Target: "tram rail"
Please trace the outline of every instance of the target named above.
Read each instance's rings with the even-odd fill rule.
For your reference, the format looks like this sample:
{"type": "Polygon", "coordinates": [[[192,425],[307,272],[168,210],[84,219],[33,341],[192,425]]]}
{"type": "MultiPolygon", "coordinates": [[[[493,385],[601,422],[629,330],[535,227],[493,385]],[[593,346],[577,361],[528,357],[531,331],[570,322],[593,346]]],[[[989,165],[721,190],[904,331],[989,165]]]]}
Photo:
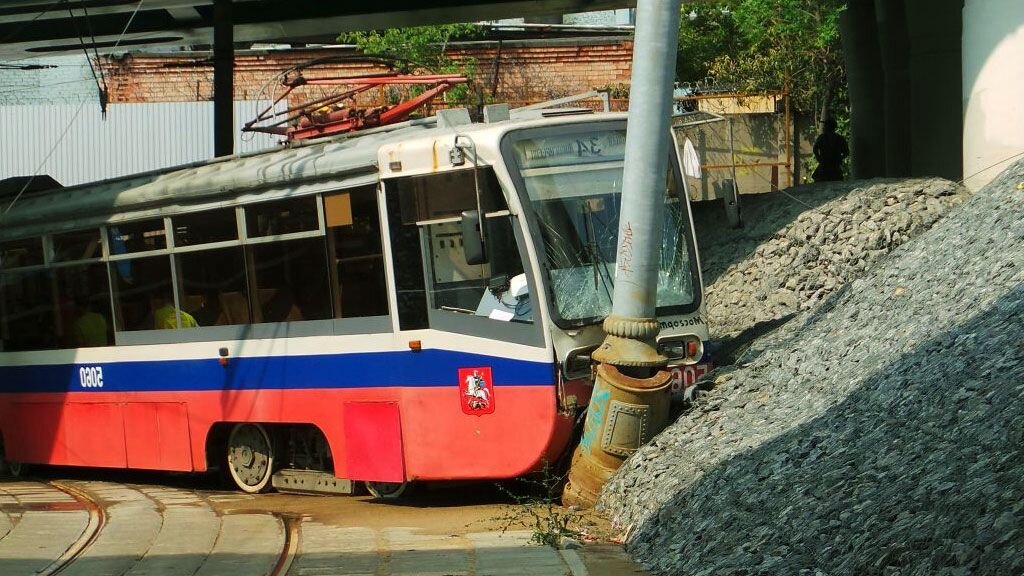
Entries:
{"type": "Polygon", "coordinates": [[[106,516],[102,507],[88,493],[66,483],[58,481],[50,481],[50,485],[78,501],[89,512],[89,520],[80,536],[56,559],[40,572],[40,576],[57,576],[66,570],[98,537],[106,521],[106,516]]]}

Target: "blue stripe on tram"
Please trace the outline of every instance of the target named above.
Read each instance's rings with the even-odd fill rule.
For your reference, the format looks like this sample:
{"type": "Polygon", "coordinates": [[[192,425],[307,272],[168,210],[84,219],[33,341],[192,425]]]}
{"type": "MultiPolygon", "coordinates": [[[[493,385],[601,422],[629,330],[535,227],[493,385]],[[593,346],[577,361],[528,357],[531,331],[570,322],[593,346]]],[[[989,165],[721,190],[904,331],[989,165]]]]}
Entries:
{"type": "Polygon", "coordinates": [[[459,368],[491,367],[494,385],[553,385],[555,381],[554,364],[442,350],[425,350],[418,352],[407,351],[298,356],[230,357],[226,368],[220,365],[216,356],[208,359],[168,360],[0,367],[0,393],[51,392],[109,392],[345,388],[457,386],[459,368]],[[83,387],[80,368],[102,367],[102,386],[83,387]]]}

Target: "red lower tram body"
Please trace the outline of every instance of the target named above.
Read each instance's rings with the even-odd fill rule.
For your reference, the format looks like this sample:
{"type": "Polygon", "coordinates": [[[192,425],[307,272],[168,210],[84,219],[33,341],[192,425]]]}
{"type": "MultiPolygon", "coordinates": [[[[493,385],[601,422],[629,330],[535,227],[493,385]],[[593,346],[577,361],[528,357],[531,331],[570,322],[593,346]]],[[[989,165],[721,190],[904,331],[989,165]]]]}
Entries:
{"type": "Polygon", "coordinates": [[[372,354],[233,359],[224,366],[217,359],[184,361],[122,362],[33,366],[0,366],[0,425],[6,458],[12,462],[179,471],[203,471],[221,460],[216,448],[217,435],[236,423],[260,423],[274,430],[298,425],[317,429],[327,443],[336,477],[383,482],[418,480],[508,478],[527,473],[559,458],[571,438],[573,417],[559,412],[554,364],[434,350],[372,354]]]}

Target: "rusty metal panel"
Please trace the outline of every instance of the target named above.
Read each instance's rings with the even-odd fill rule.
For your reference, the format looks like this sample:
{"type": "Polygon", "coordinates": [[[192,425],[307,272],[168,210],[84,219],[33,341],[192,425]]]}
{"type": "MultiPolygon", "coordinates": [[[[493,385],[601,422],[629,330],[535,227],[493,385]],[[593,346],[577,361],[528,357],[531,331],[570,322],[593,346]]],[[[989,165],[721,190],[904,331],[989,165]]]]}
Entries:
{"type": "MultiPolygon", "coordinates": [[[[73,185],[206,160],[213,157],[213,103],[209,102],[110,104],[105,119],[96,100],[88,100],[81,104],[14,105],[0,106],[0,178],[48,173],[65,186],[73,185]]],[[[243,135],[236,130],[235,151],[240,153],[277,147],[278,138],[266,135],[243,135]]],[[[265,103],[235,102],[235,127],[255,115],[256,108],[265,103]]]]}

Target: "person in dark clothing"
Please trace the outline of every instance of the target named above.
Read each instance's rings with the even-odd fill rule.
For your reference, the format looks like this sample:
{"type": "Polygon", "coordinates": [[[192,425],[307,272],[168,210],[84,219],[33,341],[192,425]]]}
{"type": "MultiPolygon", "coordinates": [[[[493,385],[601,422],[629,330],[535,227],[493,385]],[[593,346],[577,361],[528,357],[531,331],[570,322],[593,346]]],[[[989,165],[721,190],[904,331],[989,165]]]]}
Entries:
{"type": "Polygon", "coordinates": [[[849,156],[849,150],[846,140],[836,132],[836,123],[834,119],[826,118],[823,123],[823,131],[816,140],[813,147],[813,152],[818,164],[812,175],[816,182],[841,180],[844,178],[842,168],[843,160],[849,156]]]}

